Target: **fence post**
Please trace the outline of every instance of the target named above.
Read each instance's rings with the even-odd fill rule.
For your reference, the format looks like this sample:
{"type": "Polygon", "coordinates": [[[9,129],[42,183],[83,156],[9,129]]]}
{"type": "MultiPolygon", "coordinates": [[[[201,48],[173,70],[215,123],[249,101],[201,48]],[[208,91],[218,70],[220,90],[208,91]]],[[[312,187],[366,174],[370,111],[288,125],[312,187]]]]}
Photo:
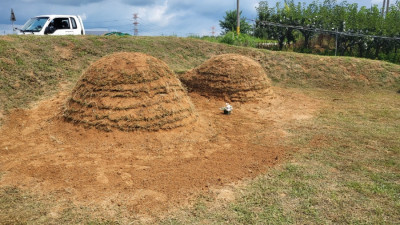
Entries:
{"type": "Polygon", "coordinates": [[[338,28],[336,28],[336,38],[335,43],[336,41],[335,46],[335,56],[337,56],[338,41],[338,28]]]}

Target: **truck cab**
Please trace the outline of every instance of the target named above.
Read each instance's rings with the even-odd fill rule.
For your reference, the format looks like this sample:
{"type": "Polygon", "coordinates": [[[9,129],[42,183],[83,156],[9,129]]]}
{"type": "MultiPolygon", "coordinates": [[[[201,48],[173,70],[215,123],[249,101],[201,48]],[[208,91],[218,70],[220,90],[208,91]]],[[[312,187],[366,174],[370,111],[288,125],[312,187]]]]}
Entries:
{"type": "Polygon", "coordinates": [[[82,20],[80,16],[70,15],[44,15],[38,16],[32,18],[27,21],[21,29],[17,29],[20,35],[32,34],[35,35],[84,35],[85,31],[82,20]]]}

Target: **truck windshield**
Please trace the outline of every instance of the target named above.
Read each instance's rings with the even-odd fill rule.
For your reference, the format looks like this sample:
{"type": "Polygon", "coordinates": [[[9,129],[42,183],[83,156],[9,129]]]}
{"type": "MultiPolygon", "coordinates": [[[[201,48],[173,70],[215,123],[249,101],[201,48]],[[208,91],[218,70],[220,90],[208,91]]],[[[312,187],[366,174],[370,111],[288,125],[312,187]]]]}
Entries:
{"type": "Polygon", "coordinates": [[[21,29],[24,32],[37,32],[41,31],[41,30],[48,19],[50,17],[35,17],[30,19],[29,19],[21,29]]]}

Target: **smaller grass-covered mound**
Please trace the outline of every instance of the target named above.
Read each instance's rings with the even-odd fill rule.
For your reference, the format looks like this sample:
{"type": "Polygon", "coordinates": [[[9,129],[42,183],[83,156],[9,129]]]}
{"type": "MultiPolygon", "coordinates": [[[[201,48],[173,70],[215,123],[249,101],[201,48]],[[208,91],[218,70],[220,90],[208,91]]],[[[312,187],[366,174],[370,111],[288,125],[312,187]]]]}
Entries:
{"type": "Polygon", "coordinates": [[[182,82],[186,84],[191,91],[198,92],[203,95],[211,97],[211,96],[231,101],[245,102],[257,100],[272,95],[272,90],[270,89],[271,83],[264,70],[259,63],[245,56],[234,54],[224,54],[213,57],[198,67],[188,72],[181,77],[182,82]]]}
{"type": "Polygon", "coordinates": [[[175,75],[168,67],[165,63],[151,56],[140,53],[129,53],[123,52],[113,54],[102,58],[92,64],[82,76],[73,91],[71,96],[66,105],[64,112],[64,116],[66,120],[107,131],[118,129],[124,131],[130,131],[141,130],[154,131],[162,129],[170,129],[187,125],[195,121],[196,117],[194,107],[185,90],[175,75]]]}

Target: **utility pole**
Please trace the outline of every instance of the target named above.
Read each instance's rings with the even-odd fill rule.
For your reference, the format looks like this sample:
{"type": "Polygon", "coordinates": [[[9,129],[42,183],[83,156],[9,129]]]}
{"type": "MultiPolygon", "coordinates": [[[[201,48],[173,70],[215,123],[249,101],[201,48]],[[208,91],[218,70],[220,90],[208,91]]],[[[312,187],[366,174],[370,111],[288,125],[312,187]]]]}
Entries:
{"type": "Polygon", "coordinates": [[[390,0],[383,0],[382,11],[381,10],[382,17],[387,16],[389,9],[390,4],[390,0]],[[385,6],[386,8],[386,13],[385,10],[385,6]]]}
{"type": "Polygon", "coordinates": [[[240,33],[240,13],[239,0],[237,0],[237,35],[241,34],[240,33]]]}
{"type": "Polygon", "coordinates": [[[134,27],[134,36],[138,36],[139,32],[138,30],[138,26],[139,22],[136,20],[140,17],[138,17],[138,13],[134,13],[133,15],[134,23],[133,21],[134,27]]]}
{"type": "Polygon", "coordinates": [[[212,29],[211,33],[214,38],[215,34],[215,26],[212,26],[211,29],[212,29]]]}
{"type": "Polygon", "coordinates": [[[389,6],[390,2],[389,4],[390,0],[387,0],[386,13],[385,17],[386,16],[387,16],[389,8],[389,6]]]}
{"type": "Polygon", "coordinates": [[[383,0],[383,4],[381,14],[383,18],[385,10],[386,0],[383,0]]]}
{"type": "Polygon", "coordinates": [[[10,20],[12,23],[12,28],[14,34],[14,23],[16,20],[16,18],[13,10],[11,7],[11,13],[10,20]]]}

